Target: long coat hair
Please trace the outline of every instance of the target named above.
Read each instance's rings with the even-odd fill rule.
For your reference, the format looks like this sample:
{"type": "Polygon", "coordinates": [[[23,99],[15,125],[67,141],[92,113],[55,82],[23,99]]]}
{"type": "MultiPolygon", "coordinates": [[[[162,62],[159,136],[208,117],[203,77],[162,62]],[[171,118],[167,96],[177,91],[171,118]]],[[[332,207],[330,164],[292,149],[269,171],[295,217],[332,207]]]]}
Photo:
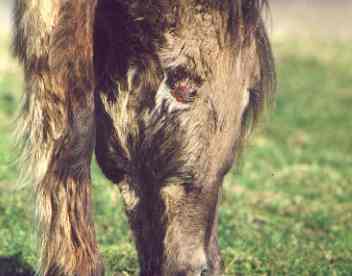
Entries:
{"type": "MultiPolygon", "coordinates": [[[[77,0],[73,1],[51,0],[16,0],[14,16],[14,52],[23,65],[25,77],[25,91],[20,126],[23,145],[23,169],[32,180],[37,201],[41,255],[39,272],[43,275],[101,275],[103,270],[95,236],[91,210],[91,187],[90,164],[94,150],[103,172],[112,182],[120,184],[131,226],[134,231],[142,275],[176,275],[175,262],[185,263],[190,257],[180,247],[175,241],[189,237],[216,244],[216,215],[218,195],[223,177],[240,151],[243,142],[267,103],[271,101],[275,83],[275,72],[271,49],[261,14],[265,0],[77,0]],[[193,230],[181,236],[178,226],[188,221],[193,230]],[[187,200],[177,201],[185,193],[189,194],[187,200]],[[190,213],[181,211],[186,207],[196,211],[190,213]]],[[[214,245],[215,253],[207,253],[214,275],[219,272],[218,247],[214,245]]]]}

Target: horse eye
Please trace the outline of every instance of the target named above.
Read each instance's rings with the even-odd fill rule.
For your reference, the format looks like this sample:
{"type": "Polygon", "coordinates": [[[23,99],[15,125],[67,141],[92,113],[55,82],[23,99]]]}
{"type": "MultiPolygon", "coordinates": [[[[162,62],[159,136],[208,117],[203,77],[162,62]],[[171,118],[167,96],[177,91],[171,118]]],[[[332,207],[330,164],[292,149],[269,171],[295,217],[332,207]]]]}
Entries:
{"type": "Polygon", "coordinates": [[[185,103],[189,103],[193,101],[197,94],[197,90],[192,85],[188,84],[183,84],[181,83],[174,86],[176,87],[172,88],[171,89],[171,94],[178,102],[185,103]]]}
{"type": "Polygon", "coordinates": [[[201,272],[200,276],[207,276],[209,272],[209,271],[208,267],[204,267],[201,271],[201,272]]]}
{"type": "Polygon", "coordinates": [[[167,71],[167,85],[169,86],[171,95],[180,103],[188,103],[193,102],[197,95],[197,91],[201,84],[200,78],[195,76],[194,74],[183,67],[179,67],[167,71]]]}

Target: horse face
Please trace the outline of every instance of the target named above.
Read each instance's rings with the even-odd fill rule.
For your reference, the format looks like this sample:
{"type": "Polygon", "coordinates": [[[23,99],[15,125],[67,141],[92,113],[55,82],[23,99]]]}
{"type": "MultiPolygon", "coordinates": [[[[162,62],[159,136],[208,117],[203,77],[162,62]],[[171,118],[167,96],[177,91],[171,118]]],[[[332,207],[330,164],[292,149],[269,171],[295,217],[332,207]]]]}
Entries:
{"type": "MultiPolygon", "coordinates": [[[[188,72],[182,64],[181,66],[164,69],[154,96],[154,104],[151,108],[140,113],[137,103],[132,107],[133,97],[127,93],[125,99],[119,98],[123,105],[117,104],[121,109],[118,114],[129,113],[131,118],[124,120],[126,125],[116,127],[116,136],[126,143],[121,148],[128,149],[125,159],[129,161],[127,166],[128,170],[124,179],[120,185],[130,223],[134,233],[140,260],[142,275],[216,275],[220,270],[220,259],[216,233],[217,219],[217,209],[222,180],[232,164],[241,126],[241,115],[247,102],[247,92],[233,84],[233,76],[232,71],[225,77],[204,80],[195,72],[188,72]],[[224,105],[225,97],[229,102],[224,105]]],[[[134,67],[129,73],[132,86],[141,89],[137,94],[152,93],[138,83],[144,74],[134,67]]]]}
{"type": "MultiPolygon", "coordinates": [[[[253,107],[251,89],[263,90],[263,96],[258,102],[264,102],[264,95],[271,87],[272,75],[264,73],[263,68],[272,66],[265,32],[259,33],[256,26],[263,27],[259,21],[251,22],[255,15],[242,18],[235,5],[225,6],[217,2],[220,6],[208,6],[201,9],[184,6],[175,20],[172,30],[157,29],[143,36],[144,40],[136,43],[134,35],[122,28],[118,31],[111,29],[112,46],[118,45],[122,48],[112,48],[113,57],[103,58],[106,70],[114,70],[106,74],[115,78],[102,83],[102,91],[96,99],[97,133],[96,156],[106,176],[119,185],[125,204],[129,222],[133,231],[139,257],[141,274],[147,276],[220,275],[221,263],[217,239],[217,211],[223,178],[231,167],[243,139],[247,115],[253,107]],[[243,25],[225,24],[241,21],[243,25]],[[149,37],[156,33],[157,37],[149,37]]],[[[139,19],[133,24],[142,24],[139,19]]]]}

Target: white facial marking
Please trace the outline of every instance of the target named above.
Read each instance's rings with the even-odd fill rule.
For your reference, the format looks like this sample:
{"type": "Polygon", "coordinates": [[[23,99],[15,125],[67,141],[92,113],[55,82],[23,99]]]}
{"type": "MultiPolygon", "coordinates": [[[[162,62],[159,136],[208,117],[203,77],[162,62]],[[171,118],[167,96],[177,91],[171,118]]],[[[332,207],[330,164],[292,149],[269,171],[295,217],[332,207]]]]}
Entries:
{"type": "Polygon", "coordinates": [[[250,94],[250,93],[248,89],[246,89],[244,93],[240,107],[240,112],[242,115],[248,105],[249,104],[250,94]]]}
{"type": "Polygon", "coordinates": [[[127,76],[128,90],[132,90],[133,86],[133,82],[138,71],[136,67],[132,66],[128,71],[127,76]]]}

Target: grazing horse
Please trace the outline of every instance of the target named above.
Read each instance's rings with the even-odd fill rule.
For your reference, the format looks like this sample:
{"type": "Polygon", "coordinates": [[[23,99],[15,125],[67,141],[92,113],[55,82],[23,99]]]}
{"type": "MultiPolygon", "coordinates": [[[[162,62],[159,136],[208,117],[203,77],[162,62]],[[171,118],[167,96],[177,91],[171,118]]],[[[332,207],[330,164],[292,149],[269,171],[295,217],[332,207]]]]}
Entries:
{"type": "Polygon", "coordinates": [[[266,1],[260,0],[16,0],[14,10],[14,52],[23,65],[25,77],[25,95],[20,125],[23,139],[24,166],[35,187],[41,251],[39,274],[47,276],[100,276],[104,274],[102,260],[98,250],[91,210],[91,181],[90,166],[94,151],[99,166],[108,179],[119,186],[137,247],[141,276],[188,276],[221,275],[221,260],[217,235],[219,196],[224,176],[240,153],[242,144],[264,106],[270,101],[275,85],[275,72],[271,49],[261,14],[266,1]]]}

